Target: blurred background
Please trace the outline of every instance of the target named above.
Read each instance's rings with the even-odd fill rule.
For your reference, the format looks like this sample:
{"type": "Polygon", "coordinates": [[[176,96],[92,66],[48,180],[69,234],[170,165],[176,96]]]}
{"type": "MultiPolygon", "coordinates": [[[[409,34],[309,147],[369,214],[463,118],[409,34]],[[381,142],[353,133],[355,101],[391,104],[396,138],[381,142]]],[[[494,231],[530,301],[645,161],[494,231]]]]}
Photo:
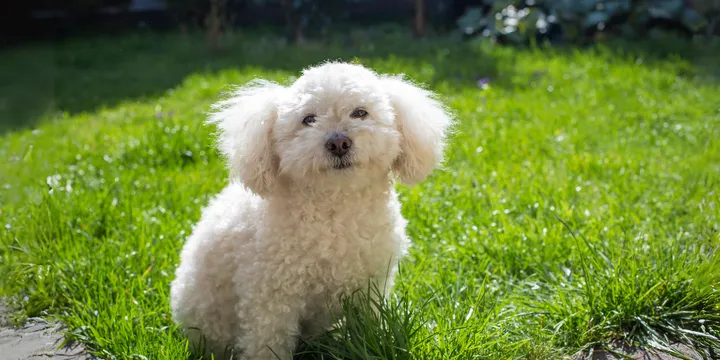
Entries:
{"type": "Polygon", "coordinates": [[[506,43],[550,42],[554,44],[583,44],[609,36],[636,37],[657,37],[668,32],[687,38],[720,34],[720,0],[64,0],[26,0],[21,1],[4,1],[0,12],[4,18],[1,22],[2,44],[10,44],[35,39],[56,39],[73,35],[124,32],[140,28],[159,30],[180,29],[184,31],[202,29],[207,32],[208,45],[216,49],[221,47],[223,34],[240,29],[269,29],[284,33],[289,41],[298,42],[327,39],[329,33],[387,22],[408,26],[417,37],[435,33],[447,33],[466,38],[482,37],[506,43]]]}

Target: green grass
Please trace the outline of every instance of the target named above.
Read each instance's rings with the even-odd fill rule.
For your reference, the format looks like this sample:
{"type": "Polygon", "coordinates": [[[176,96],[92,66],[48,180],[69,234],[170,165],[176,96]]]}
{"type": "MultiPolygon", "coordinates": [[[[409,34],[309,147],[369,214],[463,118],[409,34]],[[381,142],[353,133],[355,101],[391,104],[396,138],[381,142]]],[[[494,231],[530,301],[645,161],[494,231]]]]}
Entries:
{"type": "Polygon", "coordinates": [[[273,36],[237,35],[223,54],[207,54],[201,36],[141,34],[30,45],[0,52],[0,86],[0,204],[0,293],[12,298],[20,319],[30,316],[56,316],[70,327],[68,336],[83,341],[92,352],[106,359],[182,359],[189,356],[187,345],[169,317],[168,290],[181,247],[206,201],[224,186],[227,174],[212,142],[212,129],[202,125],[205,113],[226,87],[259,76],[281,81],[297,75],[300,68],[328,59],[355,59],[382,72],[401,72],[428,84],[446,98],[461,120],[448,151],[446,167],[415,188],[398,186],[414,244],[391,297],[376,317],[367,299],[347,308],[347,319],[339,330],[303,345],[304,359],[319,351],[327,358],[380,359],[538,359],[561,358],[620,340],[657,348],[679,341],[702,351],[720,347],[720,231],[720,84],[705,64],[720,56],[718,47],[676,44],[609,44],[589,49],[524,50],[455,42],[449,39],[413,40],[403,32],[380,35],[370,31],[302,47],[288,46],[273,36]],[[477,88],[476,77],[491,77],[489,88],[477,88]]]}

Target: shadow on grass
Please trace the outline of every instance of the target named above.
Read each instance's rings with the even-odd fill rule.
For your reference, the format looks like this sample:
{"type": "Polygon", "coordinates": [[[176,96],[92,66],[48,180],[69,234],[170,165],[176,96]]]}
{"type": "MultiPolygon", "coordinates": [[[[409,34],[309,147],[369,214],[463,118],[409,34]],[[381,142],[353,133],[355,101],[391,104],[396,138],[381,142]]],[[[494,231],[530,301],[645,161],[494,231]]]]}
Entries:
{"type": "Polygon", "coordinates": [[[709,82],[716,83],[720,82],[720,69],[717,65],[720,58],[720,41],[716,39],[697,39],[693,41],[677,37],[669,36],[665,38],[646,39],[641,41],[624,40],[620,39],[604,44],[613,54],[628,56],[641,60],[646,66],[653,67],[663,62],[682,60],[688,65],[678,73],[681,76],[705,83],[709,82]]]}
{"type": "MultiPolygon", "coordinates": [[[[183,35],[176,33],[135,33],[122,36],[75,39],[48,44],[39,44],[0,51],[0,68],[11,70],[0,73],[0,134],[10,131],[31,128],[43,117],[65,112],[71,115],[113,106],[124,101],[156,97],[177,86],[191,73],[215,73],[222,69],[253,66],[297,74],[302,68],[330,59],[350,60],[360,58],[367,63],[390,58],[400,63],[430,70],[418,80],[434,85],[441,81],[454,88],[477,88],[477,80],[487,77],[493,79],[493,86],[512,87],[513,55],[505,50],[501,56],[489,46],[471,46],[464,42],[440,38],[416,40],[407,32],[387,31],[381,28],[337,36],[327,44],[289,45],[279,35],[233,34],[226,39],[225,51],[215,53],[208,51],[202,34],[183,35]]],[[[706,64],[701,70],[713,74],[718,72],[713,60],[720,52],[714,49],[699,51],[697,46],[681,42],[649,43],[616,42],[605,46],[613,53],[642,58],[648,65],[677,57],[706,64]]],[[[571,53],[574,48],[552,50],[558,54],[571,53]]],[[[688,76],[696,76],[694,67],[688,66],[688,76]]]]}
{"type": "Polygon", "coordinates": [[[167,34],[135,34],[118,37],[100,37],[88,39],[76,39],[49,44],[41,44],[0,52],[0,67],[13,70],[0,74],[0,134],[10,131],[31,128],[45,115],[56,116],[58,112],[66,112],[71,115],[113,106],[124,101],[156,97],[177,86],[189,75],[195,73],[213,73],[223,69],[257,66],[270,71],[275,70],[297,74],[302,68],[330,59],[351,60],[356,57],[370,60],[394,57],[402,63],[431,63],[436,70],[434,78],[455,78],[461,82],[467,76],[492,76],[495,72],[494,58],[481,56],[476,49],[442,41],[412,41],[406,35],[390,36],[374,44],[373,39],[348,36],[325,45],[309,44],[301,47],[289,45],[279,36],[236,35],[227,41],[231,43],[224,51],[214,53],[209,51],[201,34],[184,35],[172,33],[167,34]]]}

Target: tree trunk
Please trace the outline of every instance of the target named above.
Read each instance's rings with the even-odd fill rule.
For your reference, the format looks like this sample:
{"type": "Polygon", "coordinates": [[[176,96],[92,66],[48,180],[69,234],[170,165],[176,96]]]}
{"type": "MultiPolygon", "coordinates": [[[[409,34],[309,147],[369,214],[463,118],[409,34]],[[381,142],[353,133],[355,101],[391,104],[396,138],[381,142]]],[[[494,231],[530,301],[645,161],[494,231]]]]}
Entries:
{"type": "Polygon", "coordinates": [[[285,16],[286,24],[288,28],[288,32],[290,39],[296,43],[300,44],[304,42],[304,39],[300,23],[293,9],[292,0],[282,0],[282,4],[284,11],[285,16]]]}
{"type": "Polygon", "coordinates": [[[220,40],[222,33],[223,23],[223,19],[225,8],[224,4],[226,0],[210,0],[210,10],[206,18],[207,36],[208,45],[211,51],[220,51],[220,40]]]}
{"type": "Polygon", "coordinates": [[[415,7],[414,32],[415,37],[421,37],[425,35],[425,27],[426,23],[425,18],[425,0],[415,0],[415,7]]]}

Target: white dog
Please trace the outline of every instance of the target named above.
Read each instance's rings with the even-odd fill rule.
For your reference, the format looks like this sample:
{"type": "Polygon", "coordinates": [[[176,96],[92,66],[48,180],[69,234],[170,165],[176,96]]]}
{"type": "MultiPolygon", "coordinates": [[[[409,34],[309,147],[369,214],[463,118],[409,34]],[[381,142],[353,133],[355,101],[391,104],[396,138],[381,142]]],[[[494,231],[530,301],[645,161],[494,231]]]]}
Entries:
{"type": "Polygon", "coordinates": [[[230,99],[219,103],[210,120],[220,128],[219,147],[228,160],[231,177],[239,182],[228,185],[207,207],[181,253],[181,261],[171,286],[171,304],[173,315],[196,346],[203,338],[206,350],[221,356],[227,347],[243,360],[290,359],[299,336],[311,336],[327,329],[339,308],[339,295],[368,287],[368,280],[385,292],[391,287],[398,259],[406,252],[408,241],[398,199],[393,186],[396,177],[406,184],[415,184],[425,179],[442,160],[446,135],[452,122],[451,114],[431,93],[400,78],[379,75],[363,66],[343,63],[326,63],[304,71],[301,77],[288,87],[265,81],[254,81],[239,89],[230,99]]]}

